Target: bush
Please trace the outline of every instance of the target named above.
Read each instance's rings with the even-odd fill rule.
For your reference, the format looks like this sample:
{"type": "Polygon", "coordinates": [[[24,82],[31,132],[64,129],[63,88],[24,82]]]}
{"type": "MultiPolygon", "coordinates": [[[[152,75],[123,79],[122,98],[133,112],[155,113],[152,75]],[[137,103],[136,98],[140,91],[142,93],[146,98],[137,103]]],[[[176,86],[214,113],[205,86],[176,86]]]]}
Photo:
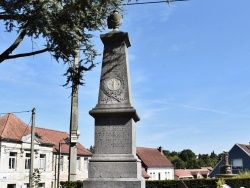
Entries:
{"type": "MultiPolygon", "coordinates": [[[[223,179],[213,178],[211,179],[196,179],[182,180],[188,188],[215,188],[217,187],[217,183],[218,181],[222,181],[224,182],[233,188],[239,188],[241,187],[250,188],[250,178],[227,178],[223,179]]],[[[180,188],[181,186],[181,180],[167,180],[163,181],[146,181],[146,188],[180,188]]]]}
{"type": "Polygon", "coordinates": [[[63,188],[82,188],[83,182],[84,181],[67,181],[63,182],[60,182],[60,183],[62,187],[63,188]]]}
{"type": "Polygon", "coordinates": [[[250,178],[250,171],[246,170],[248,171],[243,171],[236,175],[235,178],[250,178]]]}

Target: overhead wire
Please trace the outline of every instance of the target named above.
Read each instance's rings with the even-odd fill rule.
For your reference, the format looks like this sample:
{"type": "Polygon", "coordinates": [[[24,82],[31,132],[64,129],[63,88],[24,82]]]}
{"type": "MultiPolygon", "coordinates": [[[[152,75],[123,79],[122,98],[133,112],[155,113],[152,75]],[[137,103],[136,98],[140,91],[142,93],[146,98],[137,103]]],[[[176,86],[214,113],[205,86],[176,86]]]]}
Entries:
{"type": "Polygon", "coordinates": [[[28,111],[24,111],[12,112],[5,112],[1,113],[0,111],[0,118],[2,114],[9,114],[13,113],[11,114],[24,113],[31,112],[33,110],[26,110],[28,111]]]}
{"type": "Polygon", "coordinates": [[[168,3],[169,5],[170,2],[181,1],[189,1],[187,0],[163,0],[161,1],[154,1],[140,2],[131,3],[123,4],[124,5],[140,5],[153,4],[164,3],[168,3]]]}

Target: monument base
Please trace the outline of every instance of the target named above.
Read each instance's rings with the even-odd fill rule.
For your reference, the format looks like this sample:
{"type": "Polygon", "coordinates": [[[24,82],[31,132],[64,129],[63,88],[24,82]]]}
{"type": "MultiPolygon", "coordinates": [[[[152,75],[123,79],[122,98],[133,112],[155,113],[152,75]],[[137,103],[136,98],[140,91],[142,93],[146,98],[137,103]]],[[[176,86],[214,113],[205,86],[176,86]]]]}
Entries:
{"type": "Polygon", "coordinates": [[[114,155],[106,154],[107,155],[94,154],[92,158],[89,162],[89,178],[83,181],[83,188],[145,188],[145,180],[142,176],[141,169],[141,162],[138,158],[131,154],[112,154],[114,155]]]}
{"type": "Polygon", "coordinates": [[[92,178],[83,181],[83,188],[145,188],[145,182],[144,180],[140,180],[136,178],[92,178]]]}
{"type": "Polygon", "coordinates": [[[232,178],[236,176],[238,174],[217,174],[216,173],[215,178],[232,178]]]}

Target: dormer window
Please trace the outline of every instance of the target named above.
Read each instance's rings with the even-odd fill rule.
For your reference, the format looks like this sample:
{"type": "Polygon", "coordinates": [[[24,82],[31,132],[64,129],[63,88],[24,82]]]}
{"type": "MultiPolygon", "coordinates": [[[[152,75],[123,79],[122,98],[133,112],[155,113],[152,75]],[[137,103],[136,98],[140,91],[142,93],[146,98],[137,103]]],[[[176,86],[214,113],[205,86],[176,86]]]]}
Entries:
{"type": "Polygon", "coordinates": [[[36,132],[35,133],[35,137],[39,139],[43,139],[41,138],[43,137],[36,132]]]}

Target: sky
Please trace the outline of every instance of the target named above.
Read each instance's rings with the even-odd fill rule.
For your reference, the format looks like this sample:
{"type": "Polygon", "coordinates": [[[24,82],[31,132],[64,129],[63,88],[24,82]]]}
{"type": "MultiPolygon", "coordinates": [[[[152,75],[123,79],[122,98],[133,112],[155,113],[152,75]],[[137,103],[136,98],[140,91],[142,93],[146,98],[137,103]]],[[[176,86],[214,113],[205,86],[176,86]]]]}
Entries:
{"type": "MultiPolygon", "coordinates": [[[[136,146],[156,148],[161,146],[166,150],[179,152],[185,149],[190,149],[197,154],[209,154],[213,151],[218,154],[225,150],[229,150],[237,143],[246,144],[250,142],[249,134],[250,128],[250,10],[250,0],[190,0],[181,2],[176,1],[169,5],[165,3],[142,5],[125,6],[126,10],[123,14],[123,24],[119,30],[129,33],[131,46],[128,50],[133,100],[133,105],[140,117],[140,121],[136,123],[136,146]]],[[[36,126],[56,130],[69,132],[70,106],[70,90],[62,87],[67,79],[63,76],[68,66],[56,62],[49,53],[40,55],[4,61],[0,66],[0,110],[1,116],[10,112],[23,112],[15,114],[26,123],[30,125],[31,112],[24,112],[36,108],[36,126]]],[[[86,73],[84,78],[86,85],[79,88],[79,115],[78,126],[80,133],[79,142],[87,148],[94,144],[94,119],[89,115],[89,111],[97,105],[102,56],[99,56],[95,61],[100,63],[91,71],[86,73]]],[[[3,24],[0,22],[0,53],[14,40],[14,35],[3,32],[3,24]]],[[[22,52],[34,49],[40,49],[42,42],[37,41],[32,43],[32,39],[27,38],[16,52],[22,52]]],[[[106,30],[102,32],[94,34],[93,42],[97,50],[102,54],[103,46],[99,36],[110,31],[106,30]]]]}

